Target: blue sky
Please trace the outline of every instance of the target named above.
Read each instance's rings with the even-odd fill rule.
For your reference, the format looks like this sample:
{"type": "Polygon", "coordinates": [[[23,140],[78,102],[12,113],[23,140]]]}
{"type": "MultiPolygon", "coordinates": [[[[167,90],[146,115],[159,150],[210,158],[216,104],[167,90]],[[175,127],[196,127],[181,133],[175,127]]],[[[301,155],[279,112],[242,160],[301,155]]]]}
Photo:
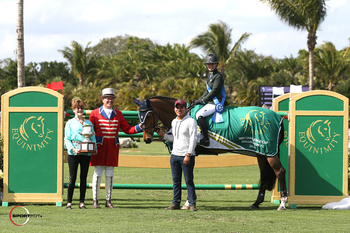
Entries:
{"type": "MultiPolygon", "coordinates": [[[[136,0],[121,1],[109,0],[62,0],[58,1],[38,0],[24,0],[25,62],[60,61],[66,61],[57,50],[69,46],[74,39],[85,47],[89,41],[93,47],[102,39],[127,34],[144,38],[148,38],[162,45],[179,43],[188,45],[191,39],[207,30],[209,25],[220,20],[224,22],[232,28],[232,38],[235,42],[245,32],[252,33],[248,41],[244,44],[242,48],[255,50],[255,52],[266,56],[271,55],[277,58],[283,58],[290,55],[297,56],[299,49],[307,49],[306,41],[307,37],[307,31],[298,31],[281,22],[274,12],[266,5],[257,0],[218,0],[214,1],[202,0],[150,0],[146,1],[136,0]]],[[[319,46],[325,41],[334,43],[338,50],[349,46],[350,28],[350,0],[331,0],[327,2],[327,16],[317,33],[319,46]]],[[[16,39],[17,0],[0,0],[0,60],[7,58],[15,59],[16,39]]],[[[199,48],[191,51],[202,55],[199,48]]]]}

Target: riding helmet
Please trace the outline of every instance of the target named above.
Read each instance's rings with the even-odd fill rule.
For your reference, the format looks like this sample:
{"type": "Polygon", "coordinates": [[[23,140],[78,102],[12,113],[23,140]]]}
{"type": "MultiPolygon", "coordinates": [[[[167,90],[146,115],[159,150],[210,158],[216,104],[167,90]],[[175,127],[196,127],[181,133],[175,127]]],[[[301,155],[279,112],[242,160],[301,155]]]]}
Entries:
{"type": "Polygon", "coordinates": [[[214,54],[208,54],[205,59],[204,65],[205,64],[214,63],[218,64],[216,63],[219,63],[218,57],[214,54]]]}

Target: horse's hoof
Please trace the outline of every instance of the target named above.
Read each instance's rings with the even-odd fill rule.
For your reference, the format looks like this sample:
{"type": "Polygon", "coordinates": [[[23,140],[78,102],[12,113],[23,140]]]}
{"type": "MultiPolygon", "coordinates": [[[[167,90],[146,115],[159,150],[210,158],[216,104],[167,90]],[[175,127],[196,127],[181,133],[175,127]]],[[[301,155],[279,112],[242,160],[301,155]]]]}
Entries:
{"type": "Polygon", "coordinates": [[[286,207],[284,206],[278,206],[280,207],[276,210],[281,211],[286,210],[286,207]]]}
{"type": "Polygon", "coordinates": [[[260,209],[259,208],[259,206],[251,205],[249,208],[249,209],[254,210],[260,209]]]}

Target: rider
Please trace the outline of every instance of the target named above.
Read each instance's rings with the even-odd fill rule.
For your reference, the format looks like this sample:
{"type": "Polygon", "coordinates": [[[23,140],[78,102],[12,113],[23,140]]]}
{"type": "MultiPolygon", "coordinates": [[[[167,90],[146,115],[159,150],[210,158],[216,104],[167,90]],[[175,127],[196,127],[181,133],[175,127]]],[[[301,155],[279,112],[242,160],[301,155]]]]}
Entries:
{"type": "Polygon", "coordinates": [[[200,144],[204,146],[209,146],[208,128],[206,123],[205,118],[206,117],[213,114],[217,111],[216,106],[221,104],[221,108],[227,105],[227,102],[225,101],[225,97],[224,80],[222,75],[217,69],[218,64],[219,62],[218,57],[214,54],[208,54],[205,59],[204,63],[208,70],[209,70],[209,74],[207,80],[207,89],[203,95],[199,99],[194,101],[194,104],[205,103],[205,106],[199,110],[196,114],[196,118],[199,126],[201,130],[203,137],[204,138],[200,140],[200,144]]]}

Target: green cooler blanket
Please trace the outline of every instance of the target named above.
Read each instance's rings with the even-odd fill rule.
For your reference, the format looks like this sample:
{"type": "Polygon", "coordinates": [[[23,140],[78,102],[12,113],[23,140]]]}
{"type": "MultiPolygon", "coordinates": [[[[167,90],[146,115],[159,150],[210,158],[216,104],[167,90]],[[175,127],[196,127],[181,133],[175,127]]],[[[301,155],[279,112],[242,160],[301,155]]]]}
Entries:
{"type": "MultiPolygon", "coordinates": [[[[254,156],[258,153],[267,156],[275,156],[278,152],[278,139],[283,118],[271,110],[264,108],[254,106],[246,107],[242,107],[226,106],[222,114],[224,121],[223,123],[216,123],[212,121],[212,115],[205,118],[208,125],[210,142],[210,146],[207,148],[218,149],[223,149],[232,152],[254,156]]],[[[190,112],[191,117],[195,119],[196,112],[201,109],[205,105],[196,105],[190,112]]],[[[199,126],[197,131],[200,131],[199,126]]]]}

